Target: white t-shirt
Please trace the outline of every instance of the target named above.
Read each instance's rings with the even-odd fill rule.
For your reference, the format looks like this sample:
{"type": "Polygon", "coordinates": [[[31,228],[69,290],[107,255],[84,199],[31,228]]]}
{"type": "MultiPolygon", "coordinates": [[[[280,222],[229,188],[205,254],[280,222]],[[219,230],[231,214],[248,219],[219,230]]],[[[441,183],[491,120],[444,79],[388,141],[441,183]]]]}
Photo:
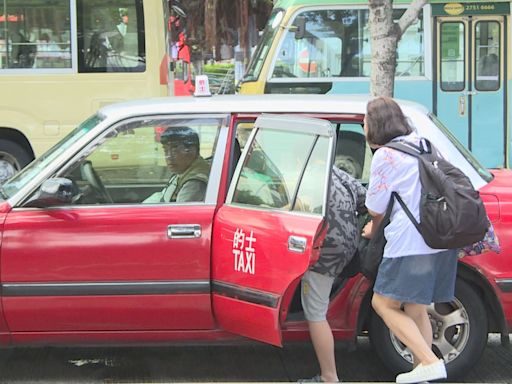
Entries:
{"type": "MultiPolygon", "coordinates": [[[[387,147],[382,147],[376,151],[372,159],[370,179],[365,203],[368,209],[379,214],[385,214],[389,202],[393,191],[398,193],[415,218],[419,222],[419,208],[421,189],[421,184],[419,178],[418,161],[415,157],[387,147]]],[[[384,251],[383,257],[393,258],[405,256],[436,253],[442,251],[438,249],[432,249],[425,242],[398,202],[395,200],[390,219],[390,223],[385,229],[385,237],[387,241],[384,251]]],[[[398,137],[392,141],[404,140],[418,145],[420,137],[414,132],[409,135],[398,137]]]]}

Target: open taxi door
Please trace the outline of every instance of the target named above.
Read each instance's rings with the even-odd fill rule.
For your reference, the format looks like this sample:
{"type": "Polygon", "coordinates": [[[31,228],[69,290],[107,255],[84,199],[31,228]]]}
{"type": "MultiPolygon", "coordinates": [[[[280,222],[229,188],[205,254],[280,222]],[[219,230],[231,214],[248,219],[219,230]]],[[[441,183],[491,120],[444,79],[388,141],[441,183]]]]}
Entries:
{"type": "Polygon", "coordinates": [[[219,210],[214,221],[212,268],[212,299],[215,318],[222,329],[234,333],[275,345],[282,345],[281,324],[285,317],[287,300],[305,271],[318,259],[320,246],[325,236],[327,227],[325,219],[331,166],[336,144],[335,130],[328,121],[310,118],[282,115],[262,115],[256,120],[254,128],[245,146],[230,186],[226,202],[219,210]]]}

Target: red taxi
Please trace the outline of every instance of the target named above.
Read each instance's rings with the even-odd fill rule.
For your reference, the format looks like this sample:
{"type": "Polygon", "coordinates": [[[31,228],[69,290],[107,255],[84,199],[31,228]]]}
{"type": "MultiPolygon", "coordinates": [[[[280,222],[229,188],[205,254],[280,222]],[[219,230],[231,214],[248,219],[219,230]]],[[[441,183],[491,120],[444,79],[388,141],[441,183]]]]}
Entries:
{"type": "MultiPolygon", "coordinates": [[[[153,99],[104,107],[54,147],[1,186],[0,311],[0,343],[5,346],[35,344],[52,345],[133,342],[221,341],[244,337],[280,346],[283,341],[309,338],[299,298],[300,277],[317,258],[325,229],[324,220],[329,172],[332,162],[367,183],[372,153],[364,140],[362,123],[368,98],[359,96],[267,95],[153,99]],[[187,126],[196,132],[200,142],[200,155],[209,167],[208,184],[202,201],[148,202],[148,197],[163,189],[172,177],[159,139],[166,129],[187,126]]],[[[403,102],[402,108],[420,134],[430,139],[447,158],[466,172],[485,199],[489,215],[501,240],[502,252],[460,259],[455,301],[430,307],[435,351],[445,359],[450,379],[465,372],[481,357],[489,332],[501,333],[504,342],[509,340],[509,331],[512,326],[512,267],[511,250],[512,178],[508,170],[486,170],[437,120],[419,105],[403,102]]],[[[411,355],[370,309],[371,283],[360,274],[348,279],[338,279],[332,292],[328,317],[337,340],[356,342],[358,335],[368,335],[380,357],[391,371],[409,370],[411,355]]]]}

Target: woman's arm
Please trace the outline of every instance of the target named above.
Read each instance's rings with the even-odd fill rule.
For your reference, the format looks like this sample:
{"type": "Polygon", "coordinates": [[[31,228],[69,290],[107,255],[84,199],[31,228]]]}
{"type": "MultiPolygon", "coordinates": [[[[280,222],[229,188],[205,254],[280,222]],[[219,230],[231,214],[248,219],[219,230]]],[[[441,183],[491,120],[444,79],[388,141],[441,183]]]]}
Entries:
{"type": "Polygon", "coordinates": [[[368,209],[368,213],[372,216],[372,220],[365,225],[362,232],[362,236],[368,239],[372,238],[379,227],[383,219],[385,214],[379,214],[373,211],[369,210],[368,209]]]}

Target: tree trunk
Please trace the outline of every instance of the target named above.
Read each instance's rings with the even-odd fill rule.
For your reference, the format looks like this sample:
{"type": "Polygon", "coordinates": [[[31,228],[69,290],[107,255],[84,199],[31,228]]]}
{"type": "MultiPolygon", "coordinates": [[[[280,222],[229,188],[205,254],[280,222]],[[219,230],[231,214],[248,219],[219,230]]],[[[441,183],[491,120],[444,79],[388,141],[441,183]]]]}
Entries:
{"type": "Polygon", "coordinates": [[[248,42],[249,9],[249,4],[248,0],[239,0],[238,4],[239,4],[240,29],[239,30],[240,42],[239,40],[240,49],[242,50],[244,58],[244,64],[245,66],[250,55],[249,51],[248,42]]]}
{"type": "Polygon", "coordinates": [[[371,49],[372,55],[370,92],[372,96],[383,96],[392,97],[394,90],[394,82],[396,67],[396,56],[397,44],[405,30],[408,28],[417,17],[421,9],[429,0],[413,0],[411,4],[396,24],[393,20],[392,9],[393,0],[369,0],[369,21],[371,37],[371,49]]]}
{"type": "Polygon", "coordinates": [[[372,96],[385,96],[392,97],[394,88],[394,79],[396,64],[396,51],[398,36],[398,27],[394,24],[392,14],[392,0],[369,0],[369,21],[371,37],[371,50],[372,54],[371,71],[371,81],[370,92],[372,96]]]}
{"type": "Polygon", "coordinates": [[[206,0],[205,3],[204,13],[205,27],[205,42],[206,52],[211,51],[214,55],[215,59],[215,48],[217,40],[217,17],[216,13],[217,9],[217,4],[218,0],[206,0]]]}

